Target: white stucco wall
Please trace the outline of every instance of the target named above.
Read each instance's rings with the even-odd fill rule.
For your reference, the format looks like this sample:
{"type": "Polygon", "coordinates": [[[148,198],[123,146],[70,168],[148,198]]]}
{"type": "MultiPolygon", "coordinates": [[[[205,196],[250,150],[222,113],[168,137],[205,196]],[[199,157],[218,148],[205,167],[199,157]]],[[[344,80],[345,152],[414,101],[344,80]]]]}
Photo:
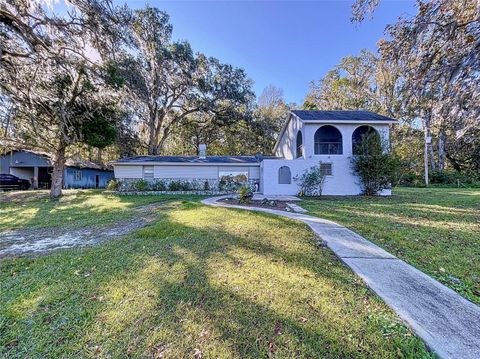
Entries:
{"type": "MultiPolygon", "coordinates": [[[[302,122],[295,116],[292,116],[281,138],[279,139],[279,143],[275,152],[275,156],[290,160],[295,159],[296,145],[296,139],[298,131],[302,130],[303,126],[302,122]]],[[[302,131],[303,139],[305,141],[304,131],[302,131]]]]}
{"type": "MultiPolygon", "coordinates": [[[[323,195],[356,195],[361,193],[361,188],[359,179],[352,173],[350,161],[352,154],[352,134],[357,127],[364,125],[360,123],[358,124],[331,124],[337,127],[342,134],[343,151],[343,155],[314,155],[314,135],[317,129],[325,124],[304,124],[302,134],[303,134],[304,158],[279,160],[273,159],[267,159],[262,162],[261,191],[266,195],[294,195],[298,193],[298,185],[293,179],[295,176],[299,176],[309,167],[316,165],[320,162],[332,164],[332,176],[327,176],[323,191],[323,195]],[[292,184],[278,184],[278,169],[282,166],[287,166],[291,169],[292,178],[292,184]]],[[[379,132],[381,137],[388,141],[389,132],[389,128],[388,124],[367,124],[374,128],[379,132]]],[[[291,141],[292,148],[288,150],[283,149],[284,153],[294,153],[295,145],[296,131],[292,128],[293,141],[291,141]]],[[[386,190],[381,195],[389,195],[391,191],[386,190]]]]}

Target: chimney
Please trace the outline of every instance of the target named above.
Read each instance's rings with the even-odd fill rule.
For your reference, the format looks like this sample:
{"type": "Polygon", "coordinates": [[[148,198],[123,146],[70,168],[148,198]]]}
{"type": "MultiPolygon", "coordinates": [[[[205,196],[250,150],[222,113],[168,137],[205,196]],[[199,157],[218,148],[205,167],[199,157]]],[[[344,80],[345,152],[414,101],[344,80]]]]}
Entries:
{"type": "Polygon", "coordinates": [[[206,158],[206,154],[207,148],[206,144],[200,144],[199,147],[199,157],[200,159],[204,159],[206,158]]]}

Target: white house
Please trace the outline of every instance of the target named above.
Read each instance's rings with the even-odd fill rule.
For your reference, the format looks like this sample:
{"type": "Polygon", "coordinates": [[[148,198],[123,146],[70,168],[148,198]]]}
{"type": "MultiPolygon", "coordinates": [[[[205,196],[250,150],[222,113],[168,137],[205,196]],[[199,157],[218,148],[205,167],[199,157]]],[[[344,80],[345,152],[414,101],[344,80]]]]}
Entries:
{"type": "MultiPolygon", "coordinates": [[[[230,176],[246,179],[257,186],[259,192],[265,195],[293,195],[299,193],[298,184],[294,179],[297,175],[301,175],[305,170],[321,162],[321,170],[327,175],[322,194],[333,195],[355,195],[361,193],[361,187],[358,178],[352,173],[350,161],[356,145],[366,133],[373,131],[377,133],[388,143],[390,125],[397,122],[393,119],[366,111],[299,111],[291,111],[274,148],[275,157],[251,156],[207,156],[205,146],[201,146],[199,156],[139,156],[120,159],[114,163],[115,178],[122,180],[144,179],[149,181],[160,180],[167,181],[178,180],[208,182],[209,189],[218,185],[221,179],[230,176]]],[[[381,193],[388,196],[391,190],[385,190],[381,193]]]]}

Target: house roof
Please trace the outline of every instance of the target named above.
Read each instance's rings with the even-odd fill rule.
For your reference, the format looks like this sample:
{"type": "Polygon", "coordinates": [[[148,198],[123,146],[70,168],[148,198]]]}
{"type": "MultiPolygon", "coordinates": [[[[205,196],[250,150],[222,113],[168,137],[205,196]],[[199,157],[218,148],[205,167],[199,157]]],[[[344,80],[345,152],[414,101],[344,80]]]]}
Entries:
{"type": "Polygon", "coordinates": [[[123,158],[114,162],[114,164],[143,163],[170,163],[193,164],[256,164],[261,162],[265,158],[273,158],[275,157],[252,156],[206,156],[204,159],[197,156],[132,156],[134,157],[123,158]]]}
{"type": "MultiPolygon", "coordinates": [[[[90,161],[86,160],[68,158],[65,162],[65,166],[68,167],[91,169],[106,171],[111,171],[112,167],[109,165],[104,165],[90,161]]],[[[52,162],[50,155],[48,153],[40,151],[34,151],[26,149],[15,149],[8,151],[4,152],[1,156],[5,156],[11,153],[16,152],[20,152],[29,153],[43,158],[47,160],[49,165],[53,167],[52,162]]],[[[22,165],[17,166],[12,167],[25,167],[22,165]]]]}
{"type": "Polygon", "coordinates": [[[65,165],[68,167],[82,168],[89,169],[93,169],[105,171],[111,171],[112,167],[109,165],[104,165],[93,162],[92,161],[84,160],[67,159],[65,165]]]}
{"type": "Polygon", "coordinates": [[[343,110],[333,111],[311,110],[295,110],[291,112],[297,116],[303,121],[322,122],[333,122],[331,123],[340,122],[374,122],[393,123],[398,122],[394,119],[368,111],[358,110],[343,110]]]}

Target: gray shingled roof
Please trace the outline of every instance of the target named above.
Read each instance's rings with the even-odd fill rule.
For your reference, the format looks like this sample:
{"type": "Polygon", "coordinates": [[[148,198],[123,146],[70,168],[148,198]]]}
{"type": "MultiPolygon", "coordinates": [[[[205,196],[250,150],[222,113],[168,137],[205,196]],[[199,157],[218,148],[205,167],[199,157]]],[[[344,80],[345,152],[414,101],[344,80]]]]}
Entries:
{"type": "Polygon", "coordinates": [[[205,158],[200,158],[197,156],[135,156],[133,157],[123,158],[116,161],[116,163],[142,162],[147,163],[151,162],[182,163],[211,163],[215,164],[226,163],[232,164],[251,163],[257,163],[261,162],[265,158],[275,158],[273,157],[249,156],[208,156],[205,158]]]}
{"type": "Polygon", "coordinates": [[[291,112],[301,119],[305,121],[329,121],[333,122],[352,121],[367,121],[390,122],[397,120],[371,112],[368,111],[354,110],[322,111],[323,110],[295,110],[291,112]]]}

